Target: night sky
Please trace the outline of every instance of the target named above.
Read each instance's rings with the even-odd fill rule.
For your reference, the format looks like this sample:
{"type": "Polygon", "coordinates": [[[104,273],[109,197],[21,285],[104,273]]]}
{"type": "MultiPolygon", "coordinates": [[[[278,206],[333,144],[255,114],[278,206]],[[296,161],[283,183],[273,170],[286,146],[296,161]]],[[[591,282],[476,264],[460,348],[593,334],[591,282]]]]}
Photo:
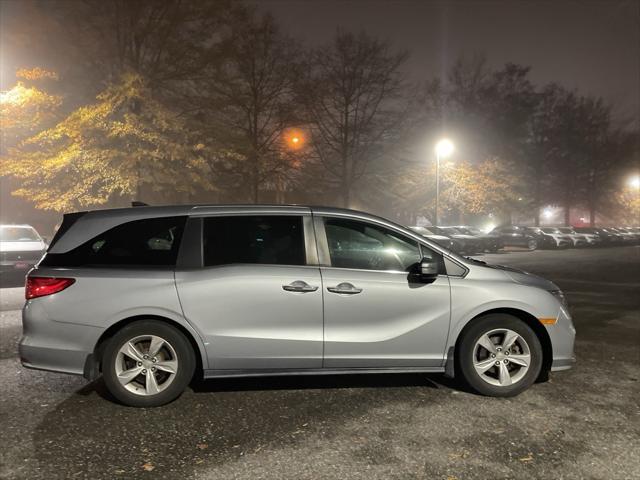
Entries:
{"type": "Polygon", "coordinates": [[[613,105],[621,118],[640,120],[640,0],[574,1],[526,1],[520,0],[480,1],[380,0],[258,0],[250,3],[265,11],[270,11],[288,32],[310,44],[327,41],[339,26],[349,30],[364,30],[391,41],[396,47],[409,49],[412,53],[407,69],[415,81],[438,76],[461,55],[485,54],[491,66],[499,66],[508,61],[532,66],[531,78],[538,83],[556,81],[570,88],[578,88],[581,92],[602,96],[613,105]]]}

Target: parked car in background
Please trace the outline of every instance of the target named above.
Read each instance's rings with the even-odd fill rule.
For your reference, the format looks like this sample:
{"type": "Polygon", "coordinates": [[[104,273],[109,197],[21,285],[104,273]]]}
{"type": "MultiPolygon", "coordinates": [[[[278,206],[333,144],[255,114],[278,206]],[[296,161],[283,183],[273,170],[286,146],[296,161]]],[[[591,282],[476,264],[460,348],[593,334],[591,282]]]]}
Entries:
{"type": "Polygon", "coordinates": [[[571,227],[558,227],[558,231],[567,236],[573,241],[573,247],[583,247],[588,245],[589,243],[584,235],[578,233],[571,227]]]}
{"type": "Polygon", "coordinates": [[[439,245],[455,252],[459,252],[459,247],[453,239],[449,237],[444,235],[436,234],[427,227],[421,226],[411,226],[407,228],[409,228],[413,231],[421,235],[439,245]]]}
{"type": "Polygon", "coordinates": [[[535,250],[540,246],[540,241],[537,235],[528,231],[526,227],[516,226],[507,226],[497,227],[491,232],[500,236],[503,246],[527,248],[529,250],[535,250]]]}
{"type": "Polygon", "coordinates": [[[477,253],[482,253],[484,249],[482,240],[472,235],[463,234],[454,227],[448,226],[445,227],[441,226],[431,227],[432,229],[440,234],[446,235],[458,241],[461,249],[460,252],[469,255],[477,253]]]}
{"type": "Polygon", "coordinates": [[[615,230],[620,233],[627,242],[636,244],[640,242],[640,232],[635,231],[633,228],[625,227],[616,227],[615,230]]]}
{"type": "Polygon", "coordinates": [[[456,231],[457,230],[463,234],[470,235],[480,239],[485,252],[489,252],[494,253],[502,248],[502,241],[500,236],[496,234],[490,233],[486,233],[475,227],[469,226],[456,226],[456,231]]]}
{"type": "Polygon", "coordinates": [[[120,403],[149,408],[167,403],[178,397],[194,377],[219,378],[302,374],[420,372],[442,373],[460,378],[480,394],[505,397],[519,394],[552,371],[572,368],[575,331],[563,292],[554,283],[529,273],[462,257],[431,243],[419,234],[384,219],[357,211],[324,207],[234,205],[146,207],[84,212],[66,215],[44,258],[28,273],[22,314],[23,334],[19,344],[20,360],[25,367],[81,375],[91,381],[102,375],[107,389],[120,403]]]}
{"type": "Polygon", "coordinates": [[[573,241],[567,236],[559,232],[555,228],[543,227],[525,227],[527,231],[537,236],[539,242],[540,248],[547,248],[551,249],[562,248],[568,248],[573,246],[573,241]]]}
{"type": "Polygon", "coordinates": [[[0,225],[0,273],[7,274],[15,274],[24,276],[40,259],[46,251],[47,246],[45,242],[35,229],[29,225],[0,225]]]}
{"type": "Polygon", "coordinates": [[[614,242],[612,242],[613,236],[597,228],[587,227],[573,227],[574,231],[584,236],[590,246],[600,246],[609,245],[614,242]]]}
{"type": "Polygon", "coordinates": [[[600,228],[600,230],[610,236],[612,244],[620,244],[618,245],[625,243],[625,240],[622,234],[614,229],[610,227],[606,227],[604,228],[600,228]]]}

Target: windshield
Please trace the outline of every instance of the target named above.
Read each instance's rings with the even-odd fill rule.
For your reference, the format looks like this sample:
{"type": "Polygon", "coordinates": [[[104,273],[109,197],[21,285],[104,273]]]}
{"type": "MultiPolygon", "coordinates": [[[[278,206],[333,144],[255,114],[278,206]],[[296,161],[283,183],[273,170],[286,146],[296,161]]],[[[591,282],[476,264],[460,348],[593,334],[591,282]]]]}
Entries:
{"type": "Polygon", "coordinates": [[[542,228],[542,230],[544,233],[553,234],[561,233],[558,229],[554,228],[550,228],[546,227],[548,228],[542,228]]]}
{"type": "Polygon", "coordinates": [[[41,239],[35,230],[31,227],[0,227],[0,241],[7,242],[27,242],[40,241],[41,239]]]}
{"type": "Polygon", "coordinates": [[[558,230],[563,233],[566,233],[571,234],[576,233],[570,228],[566,228],[566,227],[564,228],[559,228],[558,230]]]}

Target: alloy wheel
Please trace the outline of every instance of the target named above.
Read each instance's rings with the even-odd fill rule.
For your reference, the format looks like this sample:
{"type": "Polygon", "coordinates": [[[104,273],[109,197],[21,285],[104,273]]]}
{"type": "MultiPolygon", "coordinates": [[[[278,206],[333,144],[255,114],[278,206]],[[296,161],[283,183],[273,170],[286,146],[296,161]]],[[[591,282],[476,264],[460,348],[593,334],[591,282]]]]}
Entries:
{"type": "Polygon", "coordinates": [[[526,375],[531,363],[531,354],[528,344],[521,335],[510,329],[501,328],[492,330],[480,336],[475,345],[473,353],[473,365],[478,376],[484,381],[492,385],[503,387],[512,385],[520,381],[526,375]]]}
{"type": "Polygon", "coordinates": [[[148,396],[157,394],[168,388],[175,378],[178,370],[178,360],[176,352],[172,345],[164,338],[154,335],[139,335],[124,343],[118,351],[115,361],[115,372],[118,380],[123,387],[132,393],[143,396],[148,396]]]}

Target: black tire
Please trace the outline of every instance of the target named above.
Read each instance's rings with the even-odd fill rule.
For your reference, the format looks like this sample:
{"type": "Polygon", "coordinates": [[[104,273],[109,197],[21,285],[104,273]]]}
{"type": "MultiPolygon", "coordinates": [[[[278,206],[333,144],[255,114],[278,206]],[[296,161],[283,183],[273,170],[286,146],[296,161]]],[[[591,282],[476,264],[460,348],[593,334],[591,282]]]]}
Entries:
{"type": "Polygon", "coordinates": [[[537,240],[533,239],[532,239],[527,242],[527,246],[528,250],[533,251],[537,249],[538,248],[538,244],[537,240]]]}
{"type": "Polygon", "coordinates": [[[127,325],[117,332],[106,344],[102,357],[102,371],[105,384],[110,393],[120,402],[126,405],[136,407],[157,407],[168,403],[180,396],[192,379],[196,365],[196,357],[192,346],[188,340],[178,329],[166,323],[155,320],[141,320],[127,325]],[[156,394],[143,396],[129,391],[118,381],[116,370],[116,358],[121,347],[134,337],[152,335],[161,337],[171,344],[175,351],[178,362],[178,367],[173,380],[165,389],[156,394]]]}
{"type": "Polygon", "coordinates": [[[543,361],[543,353],[539,339],[532,329],[524,322],[518,318],[508,314],[497,313],[487,315],[475,320],[463,330],[456,349],[456,372],[460,373],[463,381],[474,390],[483,395],[498,397],[511,397],[519,394],[531,386],[539,376],[543,361]],[[500,386],[487,383],[476,371],[473,364],[475,346],[481,336],[493,330],[502,328],[514,331],[524,339],[529,347],[531,359],[528,371],[521,379],[509,386],[500,386]]]}

